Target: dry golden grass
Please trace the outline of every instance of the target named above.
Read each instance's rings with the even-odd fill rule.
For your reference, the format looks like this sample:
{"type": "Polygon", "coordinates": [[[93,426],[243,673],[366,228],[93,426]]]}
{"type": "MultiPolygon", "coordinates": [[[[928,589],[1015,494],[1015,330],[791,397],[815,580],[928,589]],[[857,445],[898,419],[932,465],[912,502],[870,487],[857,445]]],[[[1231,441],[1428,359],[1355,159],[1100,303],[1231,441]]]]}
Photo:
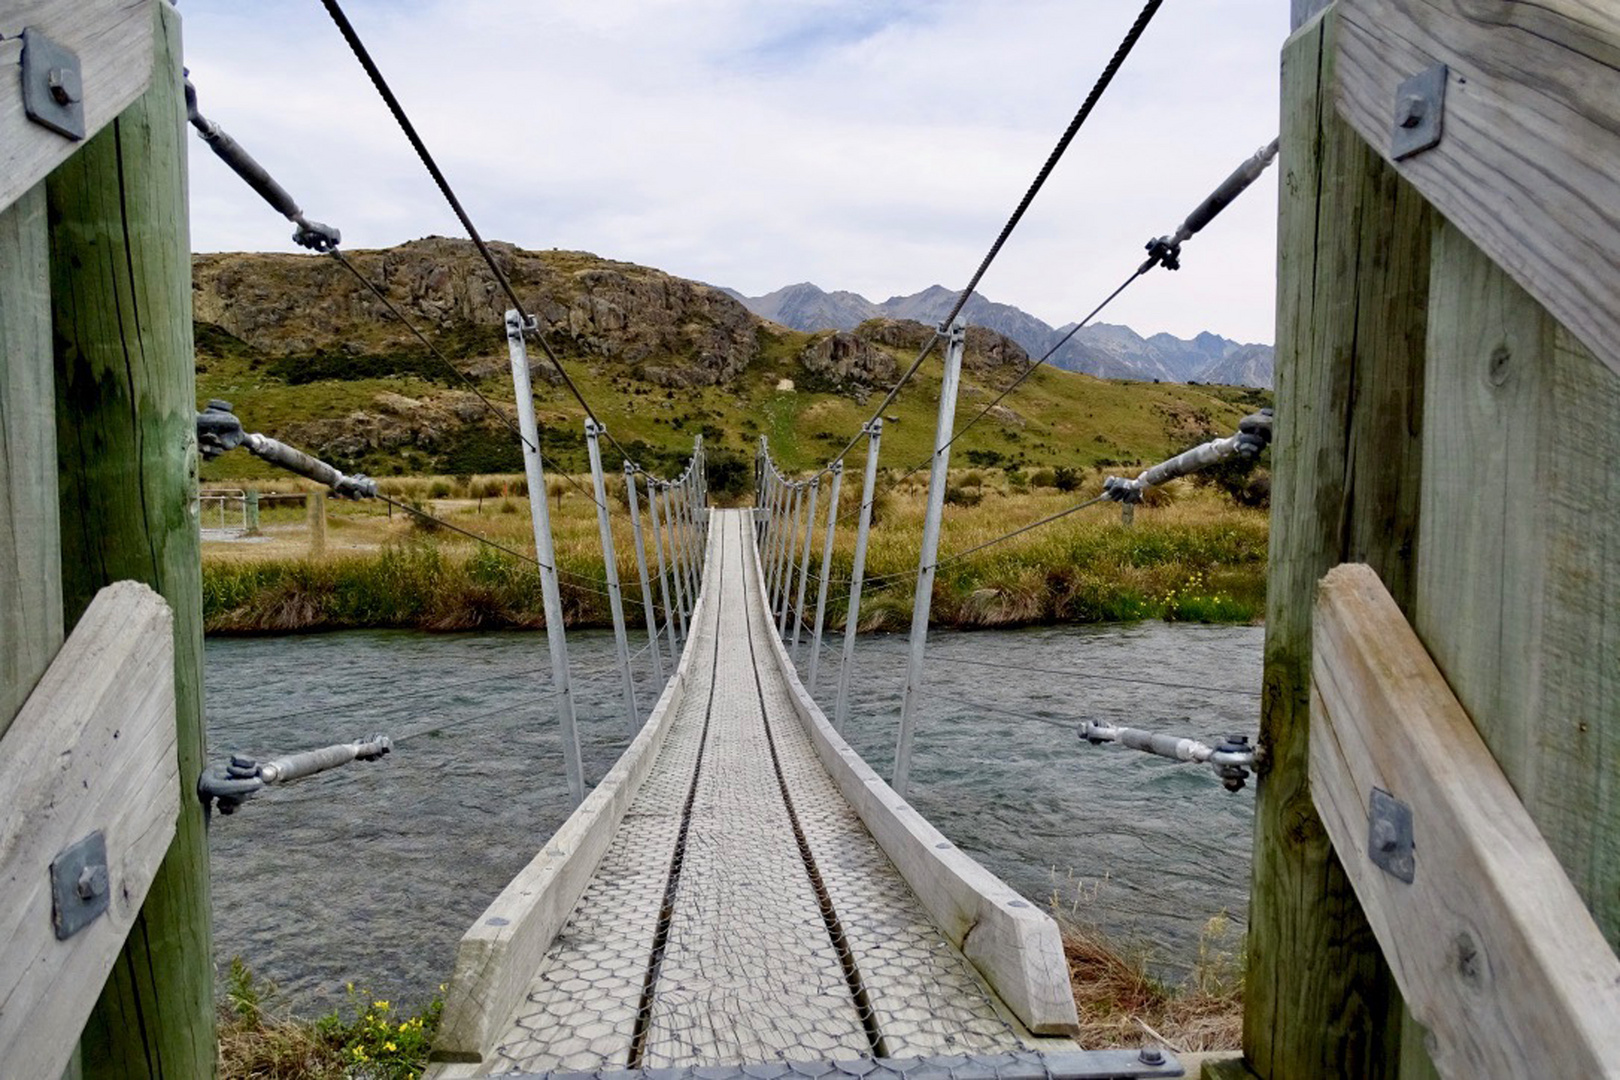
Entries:
{"type": "Polygon", "coordinates": [[[1087,1049],[1140,1046],[1145,1038],[1154,1038],[1179,1053],[1239,1050],[1242,1031],[1242,941],[1223,912],[1209,919],[1200,935],[1198,956],[1188,977],[1179,985],[1169,984],[1149,974],[1150,950],[1109,938],[1084,916],[1086,889],[1067,904],[1053,896],[1052,909],[1060,927],[1081,1026],[1080,1044],[1087,1049]]]}

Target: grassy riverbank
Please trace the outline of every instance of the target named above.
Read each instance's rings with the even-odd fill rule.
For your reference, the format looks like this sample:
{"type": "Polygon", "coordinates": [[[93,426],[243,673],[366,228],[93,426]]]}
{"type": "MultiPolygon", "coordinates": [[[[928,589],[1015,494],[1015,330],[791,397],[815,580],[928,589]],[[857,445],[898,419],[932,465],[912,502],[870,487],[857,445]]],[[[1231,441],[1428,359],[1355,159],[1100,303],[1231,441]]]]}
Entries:
{"type": "MultiPolygon", "coordinates": [[[[1154,618],[1226,622],[1251,622],[1263,614],[1267,519],[1264,511],[1238,507],[1218,489],[1178,482],[1158,505],[1138,508],[1133,526],[1122,525],[1118,507],[1100,504],[965,558],[942,563],[935,585],[933,622],[944,627],[996,627],[1154,618]]],[[[261,539],[205,542],[204,617],[210,633],[273,633],[352,628],[493,629],[543,626],[538,571],[530,562],[378,505],[330,503],[324,554],[314,557],[302,508],[265,509],[261,539]]],[[[1067,479],[1041,469],[1029,474],[973,469],[954,473],[940,547],[942,559],[1073,505],[1100,488],[1100,472],[1067,479]]],[[[909,623],[924,495],[923,483],[910,481],[880,495],[876,502],[860,622],[863,630],[895,630],[909,623]]],[[[398,497],[416,500],[431,513],[519,552],[533,553],[528,509],[519,478],[391,480],[398,497]]],[[[572,486],[554,480],[551,492],[565,619],[569,626],[604,626],[609,616],[593,503],[572,486]]],[[[842,626],[854,538],[853,513],[859,492],[851,484],[843,501],[850,518],[836,536],[828,609],[829,626],[842,626]]],[[[615,514],[613,529],[632,622],[640,626],[639,589],[627,514],[615,514]]]]}

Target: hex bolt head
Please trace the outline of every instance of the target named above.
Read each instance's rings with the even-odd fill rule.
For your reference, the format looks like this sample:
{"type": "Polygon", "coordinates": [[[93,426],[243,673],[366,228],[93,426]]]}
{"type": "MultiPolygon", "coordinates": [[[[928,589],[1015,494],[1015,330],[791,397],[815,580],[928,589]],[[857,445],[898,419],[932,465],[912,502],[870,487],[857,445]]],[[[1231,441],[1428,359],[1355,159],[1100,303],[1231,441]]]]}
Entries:
{"type": "Polygon", "coordinates": [[[1423,120],[1427,111],[1427,103],[1421,95],[1415,94],[1408,94],[1401,99],[1397,106],[1396,121],[1401,128],[1416,128],[1423,120]]]}
{"type": "Polygon", "coordinates": [[[1386,853],[1390,853],[1396,850],[1398,843],[1395,826],[1391,822],[1382,818],[1374,820],[1372,824],[1372,841],[1377,850],[1386,853]]]}
{"type": "Polygon", "coordinates": [[[1156,1045],[1148,1045],[1141,1049],[1138,1056],[1140,1062],[1146,1065],[1155,1066],[1164,1064],[1164,1055],[1162,1049],[1156,1045]]]}
{"type": "Polygon", "coordinates": [[[82,869],[75,886],[77,894],[81,899],[87,902],[107,892],[108,884],[107,868],[102,865],[90,865],[82,869]]]}
{"type": "Polygon", "coordinates": [[[82,100],[82,85],[79,73],[71,68],[51,68],[48,73],[48,85],[52,98],[60,105],[66,106],[82,100]]]}

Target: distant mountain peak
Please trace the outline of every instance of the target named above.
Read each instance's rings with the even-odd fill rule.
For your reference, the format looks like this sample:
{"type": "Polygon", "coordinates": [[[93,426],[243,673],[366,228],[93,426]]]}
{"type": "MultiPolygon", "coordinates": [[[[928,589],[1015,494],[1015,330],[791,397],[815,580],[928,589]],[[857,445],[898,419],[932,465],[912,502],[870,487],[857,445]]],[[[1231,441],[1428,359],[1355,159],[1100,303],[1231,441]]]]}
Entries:
{"type": "MultiPolygon", "coordinates": [[[[1273,347],[1240,343],[1206,330],[1187,340],[1161,332],[1145,338],[1127,325],[1098,322],[1080,329],[1053,354],[1049,362],[1058,367],[1104,377],[1177,382],[1216,382],[1269,387],[1272,383],[1273,347]]],[[[949,312],[958,292],[936,283],[912,294],[891,296],[879,304],[851,291],[829,291],[811,282],[800,282],[754,298],[727,290],[757,315],[797,330],[850,330],[872,318],[911,320],[936,326],[949,312]]],[[[970,324],[988,328],[1013,340],[1033,356],[1043,355],[1074,327],[1073,322],[1056,328],[1012,305],[1001,304],[975,292],[963,309],[970,324]]]]}

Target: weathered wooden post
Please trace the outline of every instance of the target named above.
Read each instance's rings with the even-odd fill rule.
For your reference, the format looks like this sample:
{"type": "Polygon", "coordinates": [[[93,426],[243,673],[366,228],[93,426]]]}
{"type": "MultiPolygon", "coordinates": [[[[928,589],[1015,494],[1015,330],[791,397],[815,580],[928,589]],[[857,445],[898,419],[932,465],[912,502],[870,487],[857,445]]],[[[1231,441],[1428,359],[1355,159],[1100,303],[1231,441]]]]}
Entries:
{"type": "Polygon", "coordinates": [[[244,529],[246,534],[251,536],[258,535],[260,530],[259,507],[259,491],[255,488],[248,488],[244,494],[244,529]]]}
{"type": "MultiPolygon", "coordinates": [[[[150,85],[146,92],[53,172],[47,184],[60,472],[62,602],[65,626],[74,625],[101,587],[124,578],[148,583],[172,608],[179,775],[195,780],[204,764],[200,555],[199,526],[192,509],[197,492],[194,366],[179,15],[168,3],[134,8],[158,28],[150,85]]],[[[184,798],[174,840],[83,1035],[83,1068],[87,1077],[212,1076],[215,1060],[208,858],[201,803],[184,798]]],[[[104,11],[83,10],[78,18],[105,18],[104,11]]]]}
{"type": "MultiPolygon", "coordinates": [[[[1418,1017],[1470,1000],[1471,986],[1414,1000],[1407,1014],[1344,867],[1364,868],[1366,848],[1332,849],[1316,811],[1323,794],[1308,784],[1313,608],[1321,576],[1338,562],[1368,563],[1430,654],[1611,945],[1620,940],[1620,855],[1605,828],[1617,806],[1620,629],[1608,614],[1620,606],[1620,568],[1611,539],[1620,528],[1620,490],[1611,467],[1620,443],[1620,287],[1611,268],[1620,245],[1620,220],[1578,209],[1613,204],[1608,164],[1620,156],[1613,57],[1620,40],[1614,12],[1562,3],[1489,15],[1431,1],[1341,0],[1296,7],[1295,31],[1283,50],[1277,402],[1262,734],[1268,757],[1257,794],[1244,1045],[1248,1066],[1262,1078],[1328,1075],[1416,1078],[1435,1075],[1418,1017]]],[[[1458,1074],[1456,1047],[1435,1043],[1436,1058],[1458,1074]]],[[[1419,841],[1418,875],[1456,871],[1424,860],[1419,841]]]]}
{"type": "Polygon", "coordinates": [[[309,539],[309,553],[311,558],[318,559],[324,556],[326,548],[327,518],[326,513],[326,490],[318,487],[306,493],[306,511],[309,539]]]}

